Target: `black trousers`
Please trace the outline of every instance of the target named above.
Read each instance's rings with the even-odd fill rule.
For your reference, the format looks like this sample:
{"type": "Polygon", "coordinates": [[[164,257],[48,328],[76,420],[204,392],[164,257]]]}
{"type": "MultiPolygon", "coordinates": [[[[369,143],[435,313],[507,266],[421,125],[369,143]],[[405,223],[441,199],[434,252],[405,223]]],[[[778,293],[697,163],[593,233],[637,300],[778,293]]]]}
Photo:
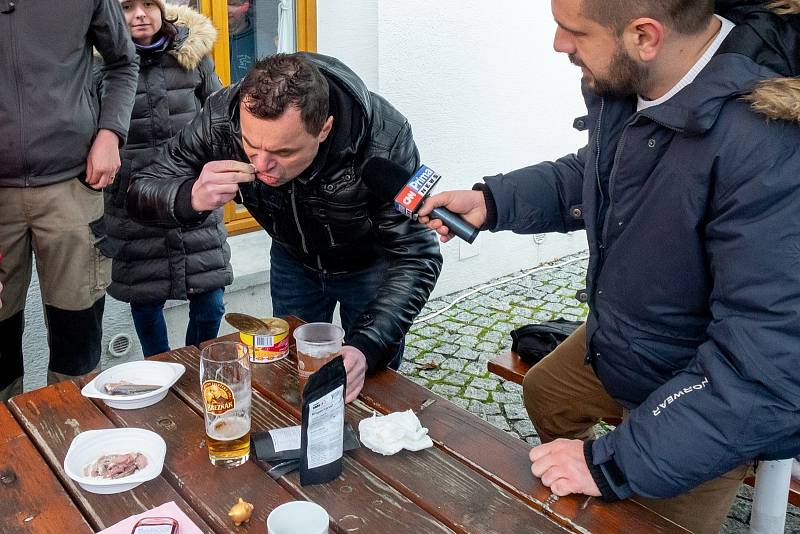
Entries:
{"type": "MultiPolygon", "coordinates": [[[[89,309],[76,311],[64,310],[45,304],[45,316],[47,327],[47,337],[50,351],[49,370],[71,376],[83,375],[95,369],[100,360],[102,340],[102,321],[105,300],[103,296],[89,309]]],[[[0,322],[0,390],[5,388],[24,374],[24,368],[22,348],[22,339],[25,323],[23,310],[11,317],[0,322]]]]}

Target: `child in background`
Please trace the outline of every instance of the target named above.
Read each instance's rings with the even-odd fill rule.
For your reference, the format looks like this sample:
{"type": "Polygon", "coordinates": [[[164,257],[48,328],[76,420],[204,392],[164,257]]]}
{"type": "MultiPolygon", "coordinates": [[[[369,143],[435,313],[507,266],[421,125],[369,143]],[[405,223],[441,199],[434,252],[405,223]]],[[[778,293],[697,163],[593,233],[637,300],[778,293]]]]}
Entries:
{"type": "MultiPolygon", "coordinates": [[[[105,254],[113,258],[112,283],[107,292],[118,300],[130,303],[135,328],[146,357],[170,350],[163,310],[166,299],[189,300],[189,317],[185,345],[196,345],[217,335],[224,309],[222,288],[233,281],[227,235],[220,208],[198,226],[186,229],[166,229],[138,224],[127,213],[126,193],[132,177],[157,157],[163,145],[197,114],[208,96],[222,87],[209,54],[216,38],[216,31],[208,18],[189,7],[172,5],[159,0],[122,0],[121,5],[140,59],[139,80],[127,143],[121,151],[122,165],[114,183],[105,190],[105,254]]],[[[102,64],[97,74],[99,90],[103,90],[102,64]]]]}

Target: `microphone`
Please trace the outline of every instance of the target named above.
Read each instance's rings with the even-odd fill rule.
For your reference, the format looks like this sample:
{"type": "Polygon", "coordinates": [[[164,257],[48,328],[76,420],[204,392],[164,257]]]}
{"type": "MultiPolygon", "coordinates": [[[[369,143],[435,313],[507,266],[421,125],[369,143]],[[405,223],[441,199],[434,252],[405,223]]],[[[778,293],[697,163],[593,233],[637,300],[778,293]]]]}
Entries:
{"type": "MultiPolygon", "coordinates": [[[[412,219],[416,219],[416,213],[442,176],[423,164],[412,176],[404,167],[387,159],[379,157],[373,157],[366,160],[362,167],[362,179],[367,187],[377,198],[387,201],[394,201],[397,210],[412,219]]],[[[480,231],[460,216],[442,207],[436,207],[429,213],[431,218],[440,219],[451,232],[468,243],[473,243],[480,231]]]]}

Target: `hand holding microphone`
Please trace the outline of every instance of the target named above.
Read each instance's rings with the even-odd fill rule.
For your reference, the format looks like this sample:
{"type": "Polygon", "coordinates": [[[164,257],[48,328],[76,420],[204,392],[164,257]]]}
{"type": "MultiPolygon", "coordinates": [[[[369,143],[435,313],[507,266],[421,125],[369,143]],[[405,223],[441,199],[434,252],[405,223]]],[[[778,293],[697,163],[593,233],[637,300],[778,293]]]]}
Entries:
{"type": "MultiPolygon", "coordinates": [[[[404,167],[384,158],[374,157],[367,160],[362,168],[362,179],[373,194],[380,199],[394,202],[398,211],[413,219],[418,215],[426,217],[420,220],[442,235],[441,240],[446,243],[454,234],[469,243],[473,243],[479,232],[474,223],[482,224],[486,216],[486,210],[484,205],[482,219],[470,206],[474,206],[475,200],[469,200],[464,204],[461,193],[469,194],[473,192],[449,192],[427,198],[433,188],[442,177],[424,165],[411,175],[404,167]],[[469,219],[462,218],[459,213],[469,214],[469,219]]],[[[483,205],[482,193],[476,192],[481,197],[477,200],[483,205]]]]}
{"type": "Polygon", "coordinates": [[[480,228],[486,220],[487,212],[483,193],[479,191],[465,190],[459,190],[440,193],[426,199],[423,205],[418,212],[419,221],[440,234],[440,240],[444,243],[453,238],[454,234],[443,219],[435,217],[438,209],[445,209],[453,214],[458,215],[467,223],[476,228],[480,228]]]}

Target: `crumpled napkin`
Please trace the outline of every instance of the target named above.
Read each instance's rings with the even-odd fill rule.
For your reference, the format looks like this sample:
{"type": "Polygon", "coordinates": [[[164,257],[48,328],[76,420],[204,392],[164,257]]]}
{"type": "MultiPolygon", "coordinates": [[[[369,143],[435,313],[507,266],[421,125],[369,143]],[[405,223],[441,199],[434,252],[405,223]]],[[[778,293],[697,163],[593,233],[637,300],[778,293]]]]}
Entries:
{"type": "Polygon", "coordinates": [[[359,424],[359,433],[362,444],[375,452],[384,455],[392,455],[403,449],[411,451],[417,451],[434,446],[431,438],[427,435],[428,429],[421,426],[420,421],[411,409],[403,412],[395,412],[381,417],[374,412],[372,417],[361,420],[359,424]]]}

